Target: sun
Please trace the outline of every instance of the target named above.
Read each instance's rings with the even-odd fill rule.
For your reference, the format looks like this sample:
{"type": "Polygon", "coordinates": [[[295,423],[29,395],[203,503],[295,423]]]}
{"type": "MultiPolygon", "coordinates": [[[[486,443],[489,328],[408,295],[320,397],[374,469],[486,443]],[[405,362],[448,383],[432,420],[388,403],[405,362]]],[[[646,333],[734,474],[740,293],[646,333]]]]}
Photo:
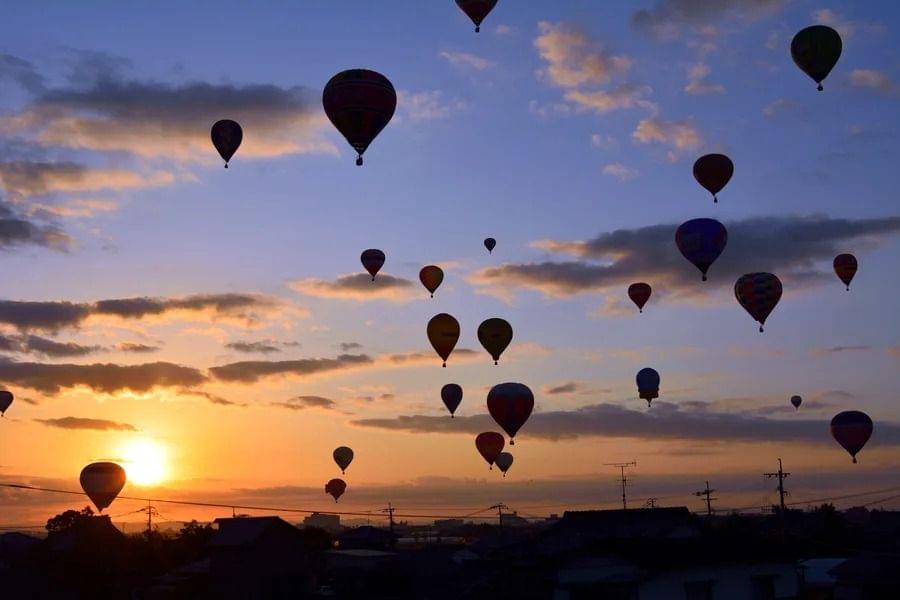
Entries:
{"type": "Polygon", "coordinates": [[[128,481],[144,486],[159,484],[167,477],[167,451],[165,447],[154,440],[146,439],[136,439],[127,442],[122,451],[126,473],[128,481]]]}

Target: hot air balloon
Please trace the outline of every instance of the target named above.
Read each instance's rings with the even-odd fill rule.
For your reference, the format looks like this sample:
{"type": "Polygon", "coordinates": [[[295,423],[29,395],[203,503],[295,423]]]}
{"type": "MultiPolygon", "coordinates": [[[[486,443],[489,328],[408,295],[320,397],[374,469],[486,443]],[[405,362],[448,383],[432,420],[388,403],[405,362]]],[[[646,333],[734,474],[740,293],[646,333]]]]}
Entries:
{"type": "Polygon", "coordinates": [[[734,289],[736,298],[748,313],[760,324],[759,331],[763,332],[766,319],[775,307],[782,296],[782,285],[777,276],[769,273],[751,273],[743,275],[736,281],[734,289]]]}
{"type": "Polygon", "coordinates": [[[658,398],[659,394],[660,378],[659,373],[653,369],[648,367],[640,370],[636,376],[636,381],[639,393],[639,397],[647,400],[649,407],[653,398],[658,398]]]}
{"type": "Polygon", "coordinates": [[[458,341],[460,333],[460,327],[458,321],[451,315],[445,313],[441,313],[432,317],[427,326],[427,335],[430,342],[437,353],[443,360],[443,367],[446,367],[446,362],[458,341]]]}
{"type": "Polygon", "coordinates": [[[450,383],[443,386],[440,393],[442,400],[453,418],[455,411],[458,407],[463,397],[463,389],[458,384],[450,383]]]}
{"type": "Polygon", "coordinates": [[[830,427],[831,433],[834,438],[853,458],[853,463],[857,463],[856,455],[865,446],[873,431],[873,423],[870,417],[863,412],[852,410],[839,413],[832,419],[830,427]]]}
{"type": "Polygon", "coordinates": [[[375,281],[375,277],[384,264],[386,259],[384,252],[378,249],[367,249],[361,253],[361,263],[371,276],[373,281],[375,281]]]}
{"type": "Polygon", "coordinates": [[[497,0],[455,0],[458,6],[472,21],[475,25],[475,33],[480,32],[480,26],[485,17],[490,13],[497,3],[497,0]]]}
{"type": "Polygon", "coordinates": [[[790,400],[791,404],[798,410],[801,404],[802,404],[802,400],[801,396],[797,395],[793,395],[790,400]]]}
{"type": "Polygon", "coordinates": [[[833,28],[823,25],[814,25],[799,31],[794,37],[791,43],[791,55],[796,65],[817,83],[819,92],[823,90],[821,83],[827,76],[836,64],[841,54],[842,48],[841,36],[833,28]]]}
{"type": "Polygon", "coordinates": [[[494,462],[502,472],[505,478],[507,472],[513,463],[514,458],[513,455],[507,452],[500,452],[496,457],[494,462]]]}
{"type": "Polygon", "coordinates": [[[374,139],[390,121],[396,109],[397,97],[394,87],[386,77],[374,71],[363,69],[353,69],[340,72],[332,77],[325,87],[322,99],[325,112],[332,123],[358,153],[356,164],[360,167],[363,163],[363,154],[374,139]]]}
{"type": "Polygon", "coordinates": [[[714,198],[714,202],[717,202],[717,194],[725,187],[732,177],[734,170],[733,162],[726,155],[720,154],[707,154],[697,159],[693,166],[693,174],[698,183],[712,194],[714,198]]]}
{"type": "Polygon", "coordinates": [[[510,436],[510,445],[514,445],[514,438],[519,429],[523,426],[533,411],[534,403],[534,397],[532,392],[525,384],[509,382],[499,384],[492,387],[488,394],[487,401],[488,410],[495,421],[510,436]]]}
{"type": "Polygon", "coordinates": [[[348,485],[341,479],[335,478],[327,482],[325,486],[325,492],[333,497],[337,504],[339,498],[343,495],[348,485]]]}
{"type": "Polygon", "coordinates": [[[12,393],[6,390],[0,390],[0,416],[5,416],[5,411],[9,408],[13,401],[14,397],[12,393]]]}
{"type": "Polygon", "coordinates": [[[354,457],[354,453],[352,449],[345,446],[337,447],[333,452],[333,456],[334,462],[338,465],[342,472],[342,474],[345,473],[346,468],[350,465],[354,457]]]}
{"type": "Polygon", "coordinates": [[[420,270],[419,277],[422,284],[430,293],[433,298],[434,293],[441,284],[444,278],[443,270],[439,267],[434,265],[427,265],[420,270]]]}
{"type": "Polygon", "coordinates": [[[628,295],[635,305],[639,308],[639,312],[642,313],[642,309],[651,296],[652,292],[652,288],[649,284],[641,282],[630,284],[628,291],[628,295]]]}
{"type": "Polygon", "coordinates": [[[848,253],[837,255],[833,262],[833,267],[836,274],[842,282],[846,285],[846,289],[849,291],[851,282],[857,272],[858,264],[856,257],[848,253]]]}
{"type": "Polygon", "coordinates": [[[676,243],[683,256],[701,271],[703,281],[707,281],[707,272],[710,267],[721,254],[727,243],[728,236],[726,228],[719,222],[713,219],[703,218],[688,220],[677,228],[675,237],[676,243]]]}
{"type": "Polygon", "coordinates": [[[488,249],[489,253],[492,253],[492,251],[496,246],[497,241],[493,238],[490,237],[485,239],[483,243],[484,243],[485,248],[488,249]]]}
{"type": "Polygon", "coordinates": [[[81,487],[97,508],[100,513],[114,501],[126,483],[126,472],[120,465],[110,462],[96,462],[88,465],[80,472],[80,479],[81,487]]]}
{"type": "Polygon", "coordinates": [[[228,168],[228,163],[239,147],[242,141],[242,130],[240,125],[236,121],[225,119],[216,122],[211,129],[211,138],[214,146],[225,162],[225,168],[228,168]]]}
{"type": "Polygon", "coordinates": [[[494,365],[498,364],[499,359],[501,355],[511,342],[513,335],[513,331],[511,325],[503,319],[499,318],[491,318],[482,322],[478,327],[477,334],[480,344],[487,350],[494,360],[494,365]]]}
{"type": "Polygon", "coordinates": [[[487,463],[491,469],[493,464],[505,445],[505,439],[500,433],[494,432],[483,432],[476,436],[475,444],[478,451],[487,463]]]}

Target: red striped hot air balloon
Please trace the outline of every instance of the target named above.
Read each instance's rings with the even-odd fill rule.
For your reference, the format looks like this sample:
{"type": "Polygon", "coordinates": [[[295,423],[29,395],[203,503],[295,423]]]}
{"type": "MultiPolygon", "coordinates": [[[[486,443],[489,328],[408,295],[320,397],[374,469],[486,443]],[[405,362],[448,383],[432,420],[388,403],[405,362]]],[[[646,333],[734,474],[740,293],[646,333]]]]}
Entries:
{"type": "Polygon", "coordinates": [[[736,282],[734,288],[736,298],[746,311],[760,324],[759,331],[763,333],[765,321],[777,304],[782,295],[782,285],[778,277],[770,273],[750,273],[741,276],[736,282]]]}
{"type": "Polygon", "coordinates": [[[364,153],[375,138],[390,121],[396,109],[397,99],[396,92],[390,81],[382,74],[366,69],[351,69],[339,73],[332,77],[324,88],[322,100],[324,109],[328,118],[358,154],[356,165],[362,166],[364,153]]]}
{"type": "Polygon", "coordinates": [[[835,440],[851,455],[853,463],[857,463],[856,455],[861,451],[871,437],[874,428],[872,420],[868,415],[860,411],[852,410],[839,413],[832,420],[830,426],[831,433],[835,440]]]}
{"type": "Polygon", "coordinates": [[[534,396],[530,389],[524,384],[511,382],[494,385],[488,393],[487,404],[490,415],[510,437],[510,445],[514,445],[514,437],[530,416],[534,407],[534,396]]]}

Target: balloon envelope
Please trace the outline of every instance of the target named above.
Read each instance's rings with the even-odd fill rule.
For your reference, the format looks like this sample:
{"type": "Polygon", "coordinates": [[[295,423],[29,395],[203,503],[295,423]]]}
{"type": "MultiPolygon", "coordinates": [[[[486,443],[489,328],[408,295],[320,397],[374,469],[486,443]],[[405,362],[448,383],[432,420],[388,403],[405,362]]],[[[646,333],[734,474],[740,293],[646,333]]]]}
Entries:
{"type": "Polygon", "coordinates": [[[419,277],[421,282],[426,289],[431,293],[432,297],[434,293],[441,284],[444,278],[443,270],[439,267],[434,265],[427,265],[420,270],[419,277]]]}
{"type": "Polygon", "coordinates": [[[432,317],[427,326],[427,335],[430,342],[437,353],[443,360],[443,366],[446,367],[446,362],[458,341],[460,333],[460,327],[458,321],[451,315],[445,313],[441,313],[432,317]]]}
{"type": "Polygon", "coordinates": [[[801,396],[797,395],[793,395],[790,400],[791,404],[796,408],[794,409],[799,409],[800,405],[802,404],[802,400],[801,396]]]}
{"type": "Polygon", "coordinates": [[[325,492],[332,496],[336,503],[343,494],[348,486],[342,479],[334,478],[327,482],[325,486],[325,492]]]}
{"type": "Polygon", "coordinates": [[[534,395],[525,384],[510,382],[494,385],[488,393],[487,402],[488,410],[495,421],[510,436],[510,445],[514,444],[515,435],[528,419],[533,410],[534,404],[534,395]]]}
{"type": "Polygon", "coordinates": [[[764,331],[763,327],[767,318],[780,300],[782,293],[782,285],[778,277],[770,273],[750,273],[741,276],[735,283],[735,297],[744,308],[760,325],[760,332],[764,331]]]}
{"type": "Polygon", "coordinates": [[[476,436],[475,444],[478,451],[484,459],[489,465],[493,465],[497,457],[505,445],[505,440],[502,434],[495,432],[483,432],[476,436]]]}
{"type": "Polygon", "coordinates": [[[6,390],[0,390],[0,415],[3,415],[13,402],[14,398],[13,394],[6,390]]]}
{"type": "Polygon", "coordinates": [[[630,284],[628,291],[628,295],[629,297],[639,309],[639,312],[642,312],[642,309],[651,296],[652,292],[652,288],[649,284],[641,282],[630,284]]]}
{"type": "Polygon", "coordinates": [[[693,170],[693,174],[698,183],[712,194],[714,198],[714,202],[717,202],[717,194],[725,187],[732,177],[734,170],[733,162],[726,155],[720,154],[708,154],[701,157],[694,163],[693,170]]]}
{"type": "Polygon", "coordinates": [[[791,55],[796,65],[817,83],[819,92],[823,90],[821,83],[831,71],[840,57],[842,50],[842,41],[840,36],[833,28],[823,25],[814,25],[799,31],[794,37],[791,43],[791,55]]]}
{"type": "Polygon", "coordinates": [[[225,119],[216,122],[211,129],[211,138],[214,146],[225,162],[225,167],[228,168],[228,163],[235,153],[242,142],[242,128],[236,121],[225,119]]]}
{"type": "Polygon", "coordinates": [[[346,469],[351,463],[354,457],[353,449],[345,446],[337,447],[333,452],[333,458],[335,462],[344,473],[346,469]]]}
{"type": "Polygon", "coordinates": [[[362,155],[371,143],[390,121],[396,109],[397,97],[394,87],[386,77],[374,71],[363,69],[354,69],[341,72],[332,77],[324,88],[322,101],[327,116],[332,123],[358,153],[357,165],[363,165],[362,155]]]}
{"type": "Polygon", "coordinates": [[[443,386],[440,393],[443,402],[452,416],[453,416],[463,397],[463,389],[458,384],[450,383],[443,386]]]}
{"type": "Polygon", "coordinates": [[[475,29],[476,33],[480,31],[480,26],[485,17],[490,13],[497,3],[497,0],[455,0],[458,6],[472,21],[476,25],[475,29]]]}
{"type": "Polygon", "coordinates": [[[853,458],[853,463],[857,462],[856,455],[867,443],[873,431],[873,423],[870,417],[863,412],[852,410],[839,413],[832,419],[830,427],[831,433],[834,438],[853,458]]]}
{"type": "Polygon", "coordinates": [[[489,253],[492,253],[492,250],[496,247],[496,243],[497,243],[495,239],[489,237],[484,240],[484,246],[488,249],[489,253]]]}
{"type": "Polygon", "coordinates": [[[505,478],[506,471],[507,472],[513,463],[514,459],[513,455],[507,452],[500,452],[495,459],[495,463],[498,467],[503,473],[505,478]]]}
{"type": "Polygon", "coordinates": [[[710,267],[721,254],[726,246],[728,237],[726,227],[716,220],[705,218],[700,218],[687,221],[677,228],[675,237],[677,246],[684,257],[701,271],[703,281],[707,281],[707,272],[710,267]]]}
{"type": "Polygon", "coordinates": [[[648,367],[640,370],[636,376],[636,381],[639,392],[639,397],[648,401],[648,407],[651,401],[659,396],[660,377],[657,371],[648,367]]]}
{"type": "Polygon", "coordinates": [[[833,267],[836,274],[845,285],[847,290],[857,271],[858,267],[858,263],[856,257],[851,254],[845,253],[836,256],[833,262],[833,267]]]}
{"type": "Polygon", "coordinates": [[[100,512],[109,506],[116,498],[126,483],[126,472],[120,465],[110,462],[96,462],[88,465],[81,471],[79,480],[82,488],[100,512]]]}
{"type": "Polygon", "coordinates": [[[371,276],[374,282],[375,277],[384,264],[386,259],[384,252],[378,249],[368,249],[363,251],[360,258],[362,264],[366,270],[371,276]]]}
{"type": "Polygon", "coordinates": [[[482,322],[478,327],[477,334],[480,344],[487,350],[494,360],[496,365],[504,350],[509,346],[513,336],[513,331],[511,325],[503,319],[499,318],[491,318],[482,322]]]}

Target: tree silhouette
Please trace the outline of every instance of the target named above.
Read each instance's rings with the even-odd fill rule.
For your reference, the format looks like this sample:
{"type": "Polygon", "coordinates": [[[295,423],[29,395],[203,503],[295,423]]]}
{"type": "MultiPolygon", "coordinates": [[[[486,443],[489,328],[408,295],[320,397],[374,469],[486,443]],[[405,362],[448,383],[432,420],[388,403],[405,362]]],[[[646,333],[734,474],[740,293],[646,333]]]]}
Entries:
{"type": "Polygon", "coordinates": [[[92,517],[94,513],[90,506],[86,506],[80,511],[72,509],[67,510],[53,517],[48,520],[45,527],[49,533],[57,533],[65,531],[74,526],[79,520],[92,517]]]}

